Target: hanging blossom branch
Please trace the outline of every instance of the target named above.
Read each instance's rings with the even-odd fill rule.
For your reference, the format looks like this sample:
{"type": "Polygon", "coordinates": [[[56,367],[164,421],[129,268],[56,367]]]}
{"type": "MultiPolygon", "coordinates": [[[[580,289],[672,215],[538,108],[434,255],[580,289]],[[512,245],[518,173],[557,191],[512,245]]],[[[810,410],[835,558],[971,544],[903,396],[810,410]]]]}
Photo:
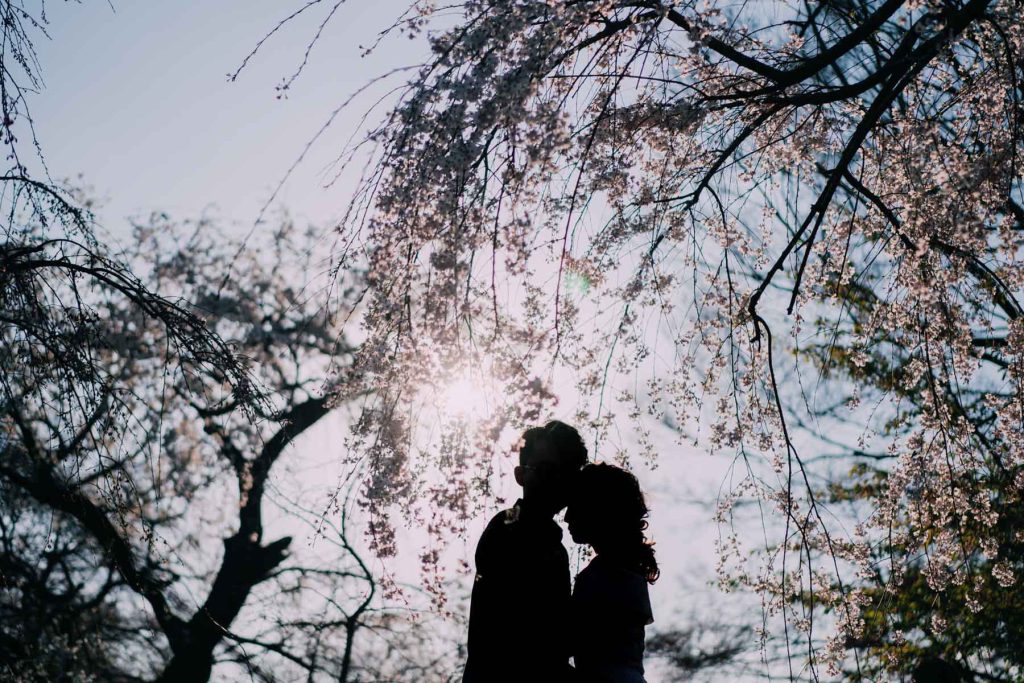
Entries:
{"type": "MultiPolygon", "coordinates": [[[[787,642],[807,642],[808,676],[860,665],[858,650],[869,600],[864,576],[882,576],[897,591],[901,572],[925,552],[936,592],[999,544],[975,474],[988,466],[973,446],[980,432],[963,408],[965,395],[993,378],[981,349],[1001,362],[1003,389],[992,407],[1006,487],[1024,485],[1024,407],[1019,389],[1021,190],[1018,174],[1022,29],[1015,0],[926,1],[860,0],[842,6],[783,2],[772,6],[633,0],[475,2],[461,3],[461,20],[428,36],[433,54],[368,141],[378,149],[340,231],[339,264],[367,266],[366,342],[357,356],[357,385],[370,399],[351,445],[370,464],[366,503],[383,519],[421,494],[431,462],[443,470],[430,490],[447,518],[430,526],[441,532],[473,509],[466,500],[486,490],[496,441],[553,404],[544,377],[573,375],[582,408],[577,418],[601,443],[615,417],[632,416],[643,434],[647,413],[692,426],[709,402],[715,413],[706,444],[717,453],[741,453],[747,476],[723,498],[719,520],[734,520],[734,504],[748,495],[779,509],[778,540],[766,559],[743,552],[736,529],[725,534],[721,550],[724,577],[763,592],[769,617],[780,618],[787,642]],[[878,435],[907,391],[923,391],[932,398],[899,422],[910,430],[882,445],[893,461],[875,510],[844,535],[835,525],[793,424],[812,424],[794,412],[798,389],[782,379],[807,368],[802,351],[826,349],[870,368],[870,343],[882,337],[909,354],[903,386],[872,376],[890,402],[870,418],[878,435]],[[468,365],[498,377],[507,401],[466,440],[454,426],[438,452],[419,449],[422,397],[468,365]],[[909,528],[883,565],[868,550],[889,541],[889,529],[904,521],[909,528]]],[[[412,32],[430,24],[430,7],[416,3],[412,32]]],[[[836,384],[854,415],[861,387],[836,384]]],[[[822,377],[840,366],[824,355],[822,377]]]]}

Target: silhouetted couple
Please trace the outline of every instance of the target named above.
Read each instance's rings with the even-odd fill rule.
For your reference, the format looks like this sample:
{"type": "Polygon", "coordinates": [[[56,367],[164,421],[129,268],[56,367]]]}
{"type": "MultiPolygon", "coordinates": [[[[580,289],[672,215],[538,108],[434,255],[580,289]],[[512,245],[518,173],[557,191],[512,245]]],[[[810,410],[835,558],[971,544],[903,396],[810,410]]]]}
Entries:
{"type": "Polygon", "coordinates": [[[550,682],[609,683],[643,683],[644,627],[653,620],[647,585],[659,577],[652,546],[645,538],[647,508],[636,478],[626,470],[607,464],[587,464],[587,450],[578,432],[565,423],[554,421],[523,433],[515,477],[524,495],[512,508],[496,514],[482,534],[476,552],[476,575],[471,602],[465,683],[543,683],[550,682]],[[574,541],[592,546],[596,556],[577,577],[572,591],[567,553],[561,541],[563,532],[553,517],[568,505],[565,519],[574,541]]]}

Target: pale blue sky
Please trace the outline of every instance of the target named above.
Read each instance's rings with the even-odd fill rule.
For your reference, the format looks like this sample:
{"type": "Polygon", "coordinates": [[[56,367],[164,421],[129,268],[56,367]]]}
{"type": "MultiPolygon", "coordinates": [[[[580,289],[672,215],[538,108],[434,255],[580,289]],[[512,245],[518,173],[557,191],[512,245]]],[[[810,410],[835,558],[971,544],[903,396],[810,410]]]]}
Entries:
{"type": "MultiPolygon", "coordinates": [[[[46,87],[30,104],[49,167],[55,178],[81,175],[104,203],[99,216],[103,225],[116,234],[124,216],[165,209],[180,217],[194,216],[214,204],[223,217],[250,225],[284,173],[334,109],[371,78],[394,67],[422,61],[425,43],[396,37],[371,57],[361,58],[361,49],[406,8],[405,0],[351,0],[340,7],[312,54],[308,67],[284,99],[277,99],[276,85],[300,63],[307,44],[333,2],[313,8],[272,38],[234,83],[226,79],[258,41],[285,16],[305,4],[305,0],[219,0],[204,2],[113,1],[113,6],[96,0],[48,6],[50,40],[36,43],[46,87]]],[[[296,215],[324,223],[342,211],[351,187],[322,188],[322,170],[337,156],[371,99],[364,96],[347,109],[311,152],[280,195],[280,202],[296,215]]]]}

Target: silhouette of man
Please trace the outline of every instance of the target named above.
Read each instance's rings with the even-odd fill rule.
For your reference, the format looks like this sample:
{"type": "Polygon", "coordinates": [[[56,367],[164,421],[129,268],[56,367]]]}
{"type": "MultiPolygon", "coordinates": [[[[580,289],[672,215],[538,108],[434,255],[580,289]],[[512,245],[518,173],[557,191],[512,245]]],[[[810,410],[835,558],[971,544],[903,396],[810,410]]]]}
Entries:
{"type": "Polygon", "coordinates": [[[512,508],[500,512],[490,521],[479,541],[476,553],[476,577],[472,592],[468,636],[468,656],[462,683],[540,683],[570,680],[568,618],[570,579],[567,553],[561,542],[562,530],[553,518],[567,504],[570,479],[587,461],[587,450],[577,430],[564,423],[555,420],[541,427],[531,428],[523,434],[515,478],[523,488],[523,496],[512,508]]]}

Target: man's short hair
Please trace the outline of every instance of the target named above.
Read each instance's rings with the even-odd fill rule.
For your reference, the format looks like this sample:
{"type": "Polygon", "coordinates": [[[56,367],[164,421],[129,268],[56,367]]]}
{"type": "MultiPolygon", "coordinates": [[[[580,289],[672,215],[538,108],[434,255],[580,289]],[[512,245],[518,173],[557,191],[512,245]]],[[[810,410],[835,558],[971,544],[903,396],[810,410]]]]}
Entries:
{"type": "Polygon", "coordinates": [[[579,469],[588,462],[588,452],[583,440],[578,431],[566,423],[554,419],[542,427],[536,427],[526,430],[522,437],[523,444],[520,449],[519,456],[520,465],[529,465],[536,450],[537,444],[543,442],[555,450],[559,458],[568,469],[579,469]]]}

